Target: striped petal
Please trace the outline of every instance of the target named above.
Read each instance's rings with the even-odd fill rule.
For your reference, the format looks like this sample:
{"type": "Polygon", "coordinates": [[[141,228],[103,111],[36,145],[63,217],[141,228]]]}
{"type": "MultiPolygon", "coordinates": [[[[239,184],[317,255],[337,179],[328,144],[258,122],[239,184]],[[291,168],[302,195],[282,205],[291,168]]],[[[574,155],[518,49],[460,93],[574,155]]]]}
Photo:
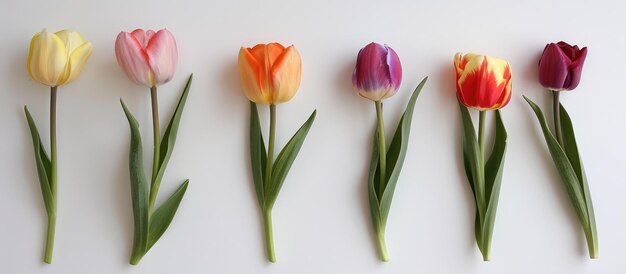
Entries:
{"type": "Polygon", "coordinates": [[[277,103],[289,101],[295,94],[299,87],[301,79],[301,57],[293,45],[283,51],[283,53],[276,59],[271,68],[272,81],[273,85],[273,92],[272,96],[273,102],[277,103]]]}

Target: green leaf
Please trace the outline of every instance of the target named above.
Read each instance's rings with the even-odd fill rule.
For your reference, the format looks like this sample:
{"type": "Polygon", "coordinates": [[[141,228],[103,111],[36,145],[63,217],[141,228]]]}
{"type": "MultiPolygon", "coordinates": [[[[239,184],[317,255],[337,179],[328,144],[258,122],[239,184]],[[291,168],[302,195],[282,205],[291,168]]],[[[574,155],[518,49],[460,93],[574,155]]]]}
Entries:
{"type": "Polygon", "coordinates": [[[379,156],[379,141],[377,131],[374,135],[374,139],[371,158],[369,171],[368,176],[368,194],[369,204],[373,227],[377,235],[380,230],[385,230],[385,224],[381,223],[381,216],[379,199],[377,196],[377,187],[380,183],[380,178],[379,171],[380,173],[379,156]]]}
{"type": "Polygon", "coordinates": [[[258,202],[260,207],[263,208],[264,202],[264,185],[263,181],[265,177],[265,170],[267,158],[267,153],[262,134],[256,103],[250,101],[250,146],[251,166],[253,179],[258,202]]]}
{"type": "Polygon", "coordinates": [[[182,114],[186,101],[190,87],[193,78],[193,74],[191,74],[188,79],[182,93],[176,108],[164,133],[160,146],[160,152],[159,167],[157,175],[154,181],[151,186],[152,189],[159,189],[161,181],[165,171],[167,165],[173,151],[182,114]]]}
{"type": "Polygon", "coordinates": [[[493,148],[490,156],[485,165],[485,182],[486,198],[488,202],[485,214],[485,218],[481,231],[482,235],[481,239],[483,242],[481,251],[488,257],[490,249],[497,208],[498,204],[504,164],[504,159],[507,143],[508,136],[501,117],[500,111],[496,110],[495,118],[496,122],[494,141],[493,148]]]}
{"type": "Polygon", "coordinates": [[[189,180],[184,181],[176,191],[172,194],[168,200],[164,202],[161,206],[157,208],[150,218],[149,226],[149,230],[147,240],[147,247],[146,252],[155,244],[167,229],[170,224],[185,193],[188,186],[189,180]]]}
{"type": "Polygon", "coordinates": [[[34,152],[36,167],[46,211],[48,216],[51,216],[55,214],[54,201],[54,194],[51,189],[50,185],[51,163],[47,154],[46,153],[41,141],[40,136],[35,123],[27,107],[25,105],[24,109],[30,130],[34,148],[34,152]]]}
{"type": "MultiPolygon", "coordinates": [[[[486,205],[485,198],[484,169],[480,164],[480,152],[478,143],[476,137],[476,132],[471,117],[467,108],[463,104],[459,102],[459,106],[461,111],[463,131],[463,152],[464,166],[469,183],[473,192],[476,204],[478,222],[482,224],[483,222],[483,212],[485,212],[486,205]]],[[[481,241],[482,237],[477,237],[477,241],[481,241]]]]}
{"type": "Polygon", "coordinates": [[[130,126],[131,136],[129,159],[129,166],[132,204],[134,221],[134,228],[133,245],[131,259],[131,264],[136,264],[141,257],[145,254],[147,246],[147,238],[149,225],[148,214],[148,197],[149,199],[148,183],[143,170],[143,159],[141,138],[139,130],[139,125],[137,121],[120,98],[121,104],[128,120],[130,126]]]}
{"type": "Polygon", "coordinates": [[[308,119],[293,136],[280,152],[272,168],[270,181],[265,183],[265,208],[268,209],[272,208],[284,181],[301,147],[316,116],[316,109],[308,119]]]}
{"type": "Polygon", "coordinates": [[[399,122],[388,150],[386,159],[387,161],[387,182],[382,197],[380,197],[380,203],[381,221],[384,225],[386,223],[392,200],[395,189],[403,164],[408,146],[408,141],[414,109],[418,96],[429,77],[425,77],[419,84],[414,91],[407,105],[406,109],[399,122]]]}
{"type": "Polygon", "coordinates": [[[589,226],[589,216],[587,212],[587,207],[585,198],[578,178],[575,171],[570,162],[566,154],[548,128],[547,123],[541,110],[536,104],[526,97],[524,97],[535,113],[539,121],[544,136],[551,155],[566,189],[567,193],[581,223],[586,230],[589,226]]]}
{"type": "Polygon", "coordinates": [[[594,209],[584,168],[578,150],[572,123],[569,115],[563,105],[560,105],[560,119],[562,132],[564,150],[579,180],[579,183],[582,189],[586,204],[587,214],[589,219],[587,228],[585,228],[585,233],[589,244],[590,252],[595,251],[597,254],[598,243],[596,226],[594,209]]]}

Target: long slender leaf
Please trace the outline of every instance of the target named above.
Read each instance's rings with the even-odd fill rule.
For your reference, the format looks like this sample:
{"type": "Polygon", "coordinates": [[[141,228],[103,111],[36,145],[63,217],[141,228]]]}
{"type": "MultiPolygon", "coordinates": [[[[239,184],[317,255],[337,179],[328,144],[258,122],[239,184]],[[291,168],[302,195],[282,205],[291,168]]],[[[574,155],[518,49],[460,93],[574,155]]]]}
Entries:
{"type": "Polygon", "coordinates": [[[147,246],[146,253],[154,245],[168,228],[176,212],[185,193],[188,186],[189,180],[185,180],[179,187],[162,205],[157,208],[151,216],[149,222],[149,230],[147,238],[147,246]]]}
{"type": "Polygon", "coordinates": [[[264,202],[264,187],[265,169],[267,158],[267,153],[264,142],[260,125],[259,117],[256,103],[250,101],[250,144],[251,166],[253,179],[258,202],[260,207],[263,208],[264,202]]]}
{"type": "Polygon", "coordinates": [[[481,229],[482,235],[482,253],[488,257],[490,250],[492,236],[496,213],[498,204],[504,165],[504,161],[508,135],[502,121],[501,115],[499,110],[496,110],[495,118],[496,122],[494,141],[493,148],[490,156],[485,165],[485,182],[486,198],[488,202],[485,214],[485,219],[481,229]]]}
{"type": "Polygon", "coordinates": [[[581,158],[579,154],[572,124],[570,117],[563,105],[560,105],[560,119],[562,131],[564,147],[565,152],[579,180],[579,183],[583,191],[583,195],[585,199],[588,218],[589,218],[588,226],[585,230],[586,236],[591,243],[590,248],[597,252],[598,244],[597,233],[594,210],[590,192],[581,158]]]}
{"type": "Polygon", "coordinates": [[[379,143],[378,134],[375,132],[370,165],[368,176],[368,194],[369,204],[373,227],[377,235],[381,229],[385,230],[384,229],[385,224],[381,223],[381,216],[379,200],[377,196],[377,188],[376,186],[380,184],[380,178],[379,171],[380,173],[379,156],[379,143]]]}
{"type": "Polygon", "coordinates": [[[34,152],[36,167],[46,211],[48,216],[54,215],[55,211],[54,204],[54,194],[51,189],[50,184],[51,164],[49,158],[44,149],[35,123],[27,107],[25,105],[24,109],[30,130],[34,148],[34,152]]]}
{"type": "Polygon", "coordinates": [[[133,246],[131,258],[140,258],[145,254],[147,246],[147,239],[149,223],[148,216],[148,199],[149,195],[148,188],[148,183],[143,170],[143,163],[142,144],[139,129],[139,124],[122,100],[120,100],[122,106],[130,125],[131,137],[129,159],[129,163],[131,192],[134,223],[134,229],[133,246]]]}
{"type": "Polygon", "coordinates": [[[265,182],[265,208],[270,209],[272,208],[284,181],[310,129],[316,116],[316,109],[308,119],[294,135],[281,151],[277,157],[272,169],[270,182],[265,182]]]}
{"type": "Polygon", "coordinates": [[[408,103],[404,113],[398,124],[391,143],[387,153],[387,169],[386,174],[389,174],[387,180],[388,180],[382,196],[380,200],[381,222],[384,224],[386,223],[396,185],[402,168],[408,146],[408,140],[410,132],[413,114],[416,101],[420,93],[428,78],[426,76],[419,84],[414,91],[408,103]]]}
{"type": "Polygon", "coordinates": [[[173,151],[182,114],[193,78],[193,74],[191,74],[188,79],[182,93],[176,108],[164,133],[160,146],[160,152],[159,167],[157,175],[154,181],[151,186],[152,189],[158,189],[159,187],[167,165],[173,151]]]}
{"type": "MultiPolygon", "coordinates": [[[[476,132],[471,117],[467,108],[459,102],[459,106],[461,111],[463,130],[463,155],[466,174],[468,177],[468,181],[473,191],[477,209],[477,214],[478,222],[482,225],[484,217],[483,214],[486,210],[484,174],[484,169],[480,164],[480,157],[479,146],[476,137],[476,132]]],[[[482,241],[477,238],[477,240],[482,241]]]]}
{"type": "Polygon", "coordinates": [[[551,155],[555,164],[566,189],[571,202],[584,229],[589,228],[589,217],[587,210],[586,201],[578,178],[575,171],[570,162],[566,154],[550,131],[548,127],[542,111],[535,103],[525,96],[524,97],[535,113],[539,121],[551,155]]]}

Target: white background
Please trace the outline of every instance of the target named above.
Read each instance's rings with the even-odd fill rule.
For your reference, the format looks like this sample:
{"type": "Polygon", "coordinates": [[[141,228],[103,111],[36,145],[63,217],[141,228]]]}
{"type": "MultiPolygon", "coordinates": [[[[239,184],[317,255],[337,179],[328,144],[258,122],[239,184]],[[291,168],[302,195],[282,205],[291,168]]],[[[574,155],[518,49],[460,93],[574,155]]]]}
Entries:
{"type": "MultiPolygon", "coordinates": [[[[0,152],[0,273],[488,273],[622,273],[626,265],[626,187],[623,180],[626,131],[623,103],[626,99],[623,60],[626,3],[619,1],[452,1],[189,1],[64,1],[4,1],[0,13],[0,152]],[[146,170],[150,170],[152,145],[149,91],[130,82],[117,65],[113,51],[116,34],[136,28],[168,28],[177,39],[181,59],[174,79],[159,89],[162,127],[169,118],[188,74],[195,76],[180,127],[177,144],[164,178],[159,201],[163,200],[187,177],[192,181],[171,227],[136,268],[127,264],[133,235],[128,168],[129,129],[118,100],[122,96],[142,126],[146,170]],[[261,221],[251,180],[248,149],[248,102],[241,91],[236,64],[239,47],[274,41],[296,45],[303,58],[302,85],[292,101],[278,106],[277,144],[280,148],[315,108],[318,116],[273,209],[278,264],[266,263],[261,221]],[[462,167],[459,111],[456,103],[452,59],[456,51],[484,53],[509,60],[513,70],[513,98],[502,114],[509,133],[509,144],[492,249],[492,262],[483,262],[473,239],[474,203],[462,167]],[[390,44],[399,54],[404,70],[401,92],[384,102],[388,135],[392,132],[414,87],[424,76],[431,76],[417,102],[407,157],[390,213],[387,231],[391,262],[379,263],[371,230],[366,195],[366,178],[375,119],[374,104],[353,94],[350,79],[358,50],[371,41],[390,44]],[[572,117],[594,200],[599,234],[600,259],[590,261],[581,229],[553,165],[536,119],[521,95],[526,94],[548,111],[551,98],[537,82],[537,61],[546,43],[562,40],[590,47],[579,88],[561,96],[572,117]],[[49,89],[29,79],[25,68],[30,37],[45,27],[52,31],[68,28],[79,31],[94,45],[93,55],[76,81],[59,89],[58,118],[59,181],[57,234],[53,265],[42,264],[46,218],[35,170],[31,140],[22,107],[28,105],[48,146],[49,89]]],[[[267,129],[267,108],[261,110],[263,129],[267,129]]]]}

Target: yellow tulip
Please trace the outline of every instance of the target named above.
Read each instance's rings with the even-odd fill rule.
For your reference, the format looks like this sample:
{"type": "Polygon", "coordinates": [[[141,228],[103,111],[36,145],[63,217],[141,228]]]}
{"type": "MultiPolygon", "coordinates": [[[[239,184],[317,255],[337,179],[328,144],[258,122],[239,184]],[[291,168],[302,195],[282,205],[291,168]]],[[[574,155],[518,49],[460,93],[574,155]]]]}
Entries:
{"type": "Polygon", "coordinates": [[[30,77],[36,81],[47,86],[54,87],[68,83],[74,80],[81,72],[92,51],[92,45],[83,38],[79,33],[68,30],[64,30],[54,33],[50,33],[45,30],[34,35],[31,41],[28,58],[27,69],[30,77]]]}
{"type": "Polygon", "coordinates": [[[272,104],[289,101],[295,94],[300,84],[301,76],[301,57],[293,45],[286,48],[280,44],[277,43],[259,44],[251,48],[241,47],[238,62],[242,85],[246,96],[255,103],[272,104]]]}

